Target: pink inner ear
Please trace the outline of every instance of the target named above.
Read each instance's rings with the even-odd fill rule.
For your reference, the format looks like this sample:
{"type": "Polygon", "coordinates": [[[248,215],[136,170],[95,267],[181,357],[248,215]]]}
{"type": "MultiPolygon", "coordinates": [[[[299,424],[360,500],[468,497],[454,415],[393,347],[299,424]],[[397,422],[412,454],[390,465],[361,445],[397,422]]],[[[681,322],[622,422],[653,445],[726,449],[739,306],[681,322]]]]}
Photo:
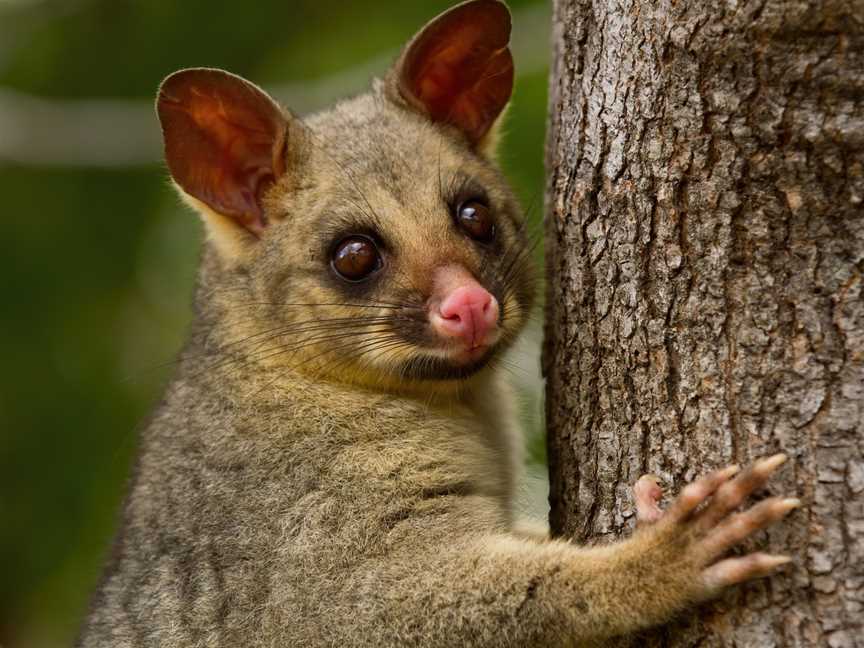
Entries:
{"type": "Polygon", "coordinates": [[[214,70],[188,70],[169,77],[160,91],[158,109],[163,128],[167,163],[175,180],[187,193],[200,200],[222,215],[228,216],[253,233],[260,234],[266,225],[261,204],[261,195],[284,170],[283,151],[286,127],[286,121],[279,108],[264,93],[238,77],[214,70]]]}
{"type": "Polygon", "coordinates": [[[510,98],[514,73],[512,57],[508,48],[510,29],[509,11],[500,2],[480,0],[454,8],[431,23],[412,43],[403,62],[401,83],[403,96],[424,109],[434,121],[450,123],[462,130],[472,142],[477,142],[485,135],[510,98]]]}

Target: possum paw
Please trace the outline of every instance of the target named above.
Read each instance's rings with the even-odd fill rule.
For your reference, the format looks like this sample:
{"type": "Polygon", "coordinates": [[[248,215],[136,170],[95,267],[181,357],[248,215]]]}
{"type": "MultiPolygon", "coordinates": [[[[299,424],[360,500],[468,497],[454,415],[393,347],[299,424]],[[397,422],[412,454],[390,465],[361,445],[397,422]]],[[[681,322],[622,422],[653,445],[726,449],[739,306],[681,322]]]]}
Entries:
{"type": "Polygon", "coordinates": [[[697,569],[701,577],[700,589],[705,596],[711,596],[724,587],[767,575],[790,561],[789,557],[758,552],[738,557],[722,558],[726,552],[755,533],[781,520],[802,503],[796,498],[770,497],[740,512],[735,512],[753,492],[765,485],[771,476],[786,460],[786,455],[779,454],[756,462],[743,471],[736,466],[731,466],[705,476],[686,486],[665,513],[659,506],[662,490],[654,477],[648,474],[639,479],[633,489],[638,522],[656,530],[657,538],[665,537],[668,544],[676,546],[679,553],[677,561],[683,561],[697,569]]]}

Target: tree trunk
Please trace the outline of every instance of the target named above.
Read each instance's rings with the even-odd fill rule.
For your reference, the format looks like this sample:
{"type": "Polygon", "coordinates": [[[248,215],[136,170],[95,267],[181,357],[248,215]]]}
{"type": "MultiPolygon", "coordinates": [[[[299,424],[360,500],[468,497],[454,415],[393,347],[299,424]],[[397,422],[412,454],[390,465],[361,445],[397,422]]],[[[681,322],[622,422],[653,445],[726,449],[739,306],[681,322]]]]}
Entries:
{"type": "Polygon", "coordinates": [[[660,0],[556,0],[548,161],[547,233],[548,311],[545,357],[552,530],[585,543],[616,537],[633,527],[632,483],[644,472],[659,475],[668,494],[709,469],[785,450],[792,459],[769,487],[773,494],[799,494],[807,507],[748,545],[792,554],[796,565],[785,573],[729,592],[724,598],[639,641],[651,646],[864,646],[864,134],[864,2],[784,0],[660,0]]]}

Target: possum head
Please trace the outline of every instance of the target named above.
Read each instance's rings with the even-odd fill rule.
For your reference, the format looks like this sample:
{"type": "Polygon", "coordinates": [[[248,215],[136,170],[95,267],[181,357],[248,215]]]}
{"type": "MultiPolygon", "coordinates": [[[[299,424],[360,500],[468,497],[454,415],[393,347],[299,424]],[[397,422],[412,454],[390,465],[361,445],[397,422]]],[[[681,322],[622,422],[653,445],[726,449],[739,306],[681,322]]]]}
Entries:
{"type": "Polygon", "coordinates": [[[496,126],[512,92],[513,66],[509,49],[510,15],[498,0],[474,0],[455,7],[427,24],[410,42],[384,80],[375,82],[372,91],[302,120],[284,110],[257,86],[226,72],[209,69],[182,70],[162,83],[157,102],[169,169],[182,196],[201,213],[208,230],[208,244],[200,298],[219,332],[223,347],[246,358],[335,379],[367,383],[458,383],[480,373],[514,338],[525,324],[534,296],[531,261],[521,209],[494,161],[496,126]]]}

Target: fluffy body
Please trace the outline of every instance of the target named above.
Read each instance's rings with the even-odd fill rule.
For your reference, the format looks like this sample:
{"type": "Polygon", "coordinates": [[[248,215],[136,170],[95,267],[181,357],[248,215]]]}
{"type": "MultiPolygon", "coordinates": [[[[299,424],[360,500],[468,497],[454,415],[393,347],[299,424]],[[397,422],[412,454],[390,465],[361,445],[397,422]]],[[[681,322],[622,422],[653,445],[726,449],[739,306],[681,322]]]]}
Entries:
{"type": "Polygon", "coordinates": [[[720,471],[689,486],[666,514],[657,507],[660,487],[642,482],[636,500],[644,526],[632,538],[606,547],[584,548],[537,533],[518,533],[512,502],[522,460],[513,396],[494,360],[525,325],[534,297],[533,269],[521,210],[489,151],[497,132],[488,122],[502,111],[510,90],[494,83],[512,81],[506,8],[494,0],[473,0],[442,16],[416,38],[405,57],[413,74],[434,70],[436,85],[414,81],[400,65],[370,92],[302,121],[280,110],[251,84],[217,70],[192,70],[166,81],[159,98],[169,164],[182,193],[204,218],[208,234],[198,285],[192,334],[164,399],[144,431],[119,537],[78,644],[82,648],[350,646],[456,646],[501,647],[588,645],[658,623],[733,583],[768,573],[785,559],[758,554],[720,561],[726,549],[788,513],[797,502],[772,498],[737,516],[728,515],[777,468],[783,457],[766,460],[733,479],[733,471],[720,471]],[[446,352],[429,333],[426,313],[440,267],[457,267],[488,290],[500,306],[496,348],[483,363],[448,370],[446,352]],[[382,252],[383,271],[364,284],[342,283],[329,267],[333,241],[358,232],[373,235],[382,252]],[[481,245],[453,226],[453,204],[479,194],[495,216],[496,241],[481,245]],[[442,92],[451,60],[427,66],[425,57],[455,56],[473,57],[449,81],[464,83],[466,70],[478,70],[473,86],[442,92]],[[417,109],[427,100],[444,116],[447,100],[455,101],[455,122],[442,124],[417,109]],[[438,45],[454,33],[468,43],[438,45]],[[419,94],[410,101],[399,98],[414,87],[419,94]],[[272,180],[258,196],[261,177],[272,180]]]}

